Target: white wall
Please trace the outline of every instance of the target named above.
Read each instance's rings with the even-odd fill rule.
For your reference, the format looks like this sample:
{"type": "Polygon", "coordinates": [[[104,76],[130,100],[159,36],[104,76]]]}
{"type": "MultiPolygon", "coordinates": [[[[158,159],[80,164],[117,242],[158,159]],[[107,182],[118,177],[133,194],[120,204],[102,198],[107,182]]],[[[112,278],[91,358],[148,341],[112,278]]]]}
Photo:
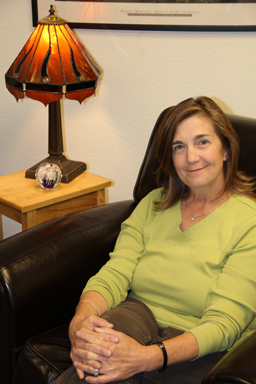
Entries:
{"type": "MultiPolygon", "coordinates": [[[[165,108],[191,96],[206,95],[212,97],[227,112],[256,118],[256,32],[179,32],[94,30],[78,29],[77,33],[104,70],[103,80],[97,96],[80,105],[77,101],[64,101],[64,127],[67,156],[72,159],[84,161],[89,164],[89,171],[106,177],[115,181],[115,186],[109,189],[109,201],[115,201],[131,198],[134,184],[152,128],[160,112],[165,108]]],[[[12,95],[6,90],[4,75],[33,31],[30,0],[2,0],[1,5],[0,43],[1,50],[0,65],[0,109],[1,113],[0,132],[0,176],[26,169],[47,156],[48,141],[48,109],[41,103],[28,99],[17,103],[12,95]]],[[[21,225],[5,218],[3,219],[4,238],[21,230],[21,225]]]]}

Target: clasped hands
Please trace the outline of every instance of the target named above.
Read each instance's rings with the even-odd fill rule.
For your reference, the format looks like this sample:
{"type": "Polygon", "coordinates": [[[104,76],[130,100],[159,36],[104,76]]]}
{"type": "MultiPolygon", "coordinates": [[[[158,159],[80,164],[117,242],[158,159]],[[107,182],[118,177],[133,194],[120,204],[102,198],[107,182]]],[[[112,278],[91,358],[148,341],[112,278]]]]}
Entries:
{"type": "Polygon", "coordinates": [[[138,343],[137,341],[121,332],[115,331],[112,324],[105,320],[97,316],[91,315],[84,322],[77,332],[74,326],[70,328],[71,352],[71,357],[80,379],[84,379],[89,383],[106,383],[125,379],[145,370],[144,363],[147,354],[146,347],[138,343]],[[98,370],[100,375],[98,377],[90,376],[86,376],[85,371],[93,376],[95,369],[98,370]]]}

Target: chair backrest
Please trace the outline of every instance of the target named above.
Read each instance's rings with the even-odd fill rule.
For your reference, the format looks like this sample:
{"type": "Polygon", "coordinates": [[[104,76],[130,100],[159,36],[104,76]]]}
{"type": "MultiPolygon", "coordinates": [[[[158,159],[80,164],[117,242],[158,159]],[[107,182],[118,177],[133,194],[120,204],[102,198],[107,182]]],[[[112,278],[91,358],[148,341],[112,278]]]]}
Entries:
{"type": "MultiPolygon", "coordinates": [[[[240,148],[239,169],[243,171],[250,176],[256,176],[256,119],[233,115],[227,114],[227,116],[238,135],[240,140],[240,148]]],[[[134,198],[137,203],[152,190],[158,187],[156,179],[156,174],[159,164],[155,156],[156,142],[157,131],[161,122],[170,108],[164,110],[160,115],[157,120],[149,141],[148,145],[137,179],[134,190],[134,198]]]]}

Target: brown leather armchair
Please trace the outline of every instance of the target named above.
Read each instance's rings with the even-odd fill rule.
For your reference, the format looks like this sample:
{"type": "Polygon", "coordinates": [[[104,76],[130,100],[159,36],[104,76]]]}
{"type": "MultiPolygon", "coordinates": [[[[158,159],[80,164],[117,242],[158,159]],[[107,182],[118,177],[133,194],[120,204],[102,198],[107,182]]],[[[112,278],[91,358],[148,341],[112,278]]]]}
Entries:
{"type": "MultiPolygon", "coordinates": [[[[61,217],[40,225],[0,242],[0,372],[1,384],[45,384],[51,382],[61,374],[71,363],[69,356],[68,324],[73,315],[82,290],[86,282],[108,259],[109,252],[113,249],[121,224],[130,214],[136,205],[148,192],[157,187],[155,174],[158,164],[155,158],[155,138],[158,127],[167,110],[160,115],[153,130],[134,190],[134,198],[130,200],[114,203],[61,217]]],[[[202,379],[204,384],[215,383],[256,383],[256,332],[234,350],[228,353],[206,377],[202,379]]],[[[256,175],[256,120],[232,115],[227,115],[240,137],[241,154],[239,168],[251,175],[256,175]]]]}

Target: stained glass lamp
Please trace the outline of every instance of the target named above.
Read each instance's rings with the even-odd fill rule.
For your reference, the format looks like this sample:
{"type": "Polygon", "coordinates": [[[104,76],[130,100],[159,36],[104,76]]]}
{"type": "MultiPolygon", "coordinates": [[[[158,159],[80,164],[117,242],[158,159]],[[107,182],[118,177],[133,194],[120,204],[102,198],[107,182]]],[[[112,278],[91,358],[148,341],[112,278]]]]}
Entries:
{"type": "Polygon", "coordinates": [[[101,69],[91,55],[72,30],[68,26],[66,21],[55,15],[55,11],[51,5],[49,15],[38,21],[38,25],[17,57],[5,75],[7,89],[13,94],[17,101],[25,97],[40,101],[46,106],[49,105],[49,145],[48,150],[49,156],[36,164],[25,172],[25,177],[30,178],[35,178],[35,172],[39,165],[46,162],[57,164],[61,168],[62,174],[62,182],[68,183],[80,174],[86,170],[86,164],[82,162],[67,159],[63,154],[63,145],[60,100],[63,98],[76,100],[81,103],[87,98],[91,96],[95,93],[101,74],[101,69]]]}

